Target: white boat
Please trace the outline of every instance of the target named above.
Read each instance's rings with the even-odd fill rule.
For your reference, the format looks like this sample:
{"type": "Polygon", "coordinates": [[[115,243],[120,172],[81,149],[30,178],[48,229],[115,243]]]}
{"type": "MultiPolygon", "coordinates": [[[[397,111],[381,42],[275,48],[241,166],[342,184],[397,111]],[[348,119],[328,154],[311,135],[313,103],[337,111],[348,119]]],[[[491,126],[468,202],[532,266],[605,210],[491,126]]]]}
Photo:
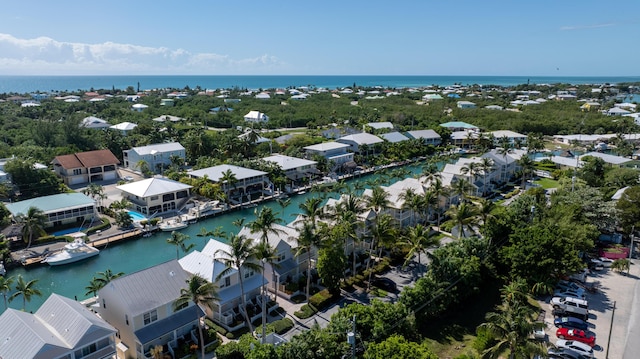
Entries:
{"type": "Polygon", "coordinates": [[[161,230],[166,232],[169,231],[173,231],[183,229],[187,227],[188,227],[188,223],[176,220],[170,220],[172,221],[163,222],[158,225],[158,226],[161,230]]]}
{"type": "Polygon", "coordinates": [[[100,251],[96,248],[86,244],[83,239],[79,238],[64,246],[62,250],[45,258],[43,262],[53,266],[66,264],[75,262],[98,255],[100,251]]]}

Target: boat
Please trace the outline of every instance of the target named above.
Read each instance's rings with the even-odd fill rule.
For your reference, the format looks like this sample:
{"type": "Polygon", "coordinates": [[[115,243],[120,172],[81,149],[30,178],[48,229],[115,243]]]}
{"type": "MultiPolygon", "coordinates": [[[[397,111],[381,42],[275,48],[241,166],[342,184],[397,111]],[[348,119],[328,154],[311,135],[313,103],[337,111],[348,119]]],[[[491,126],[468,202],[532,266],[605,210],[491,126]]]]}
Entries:
{"type": "Polygon", "coordinates": [[[53,266],[66,264],[75,262],[98,255],[100,251],[97,248],[87,245],[82,238],[76,238],[73,242],[66,244],[62,250],[45,258],[42,262],[53,266]]]}
{"type": "Polygon", "coordinates": [[[6,270],[4,266],[3,261],[0,261],[0,276],[4,276],[6,274],[6,270]]]}
{"type": "Polygon", "coordinates": [[[161,230],[162,231],[168,232],[183,229],[188,227],[188,223],[177,220],[170,220],[172,221],[163,222],[158,225],[158,226],[161,230]]]}

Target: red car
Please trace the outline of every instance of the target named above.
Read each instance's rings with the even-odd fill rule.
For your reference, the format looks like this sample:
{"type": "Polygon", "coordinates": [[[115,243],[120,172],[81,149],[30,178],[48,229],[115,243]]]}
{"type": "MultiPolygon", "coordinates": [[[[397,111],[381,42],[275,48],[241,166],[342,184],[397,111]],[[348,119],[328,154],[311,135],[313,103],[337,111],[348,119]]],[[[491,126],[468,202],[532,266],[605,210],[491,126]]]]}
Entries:
{"type": "Polygon", "coordinates": [[[592,334],[583,330],[570,328],[558,328],[556,334],[559,339],[573,340],[584,343],[592,347],[596,345],[595,344],[596,337],[592,334]]]}

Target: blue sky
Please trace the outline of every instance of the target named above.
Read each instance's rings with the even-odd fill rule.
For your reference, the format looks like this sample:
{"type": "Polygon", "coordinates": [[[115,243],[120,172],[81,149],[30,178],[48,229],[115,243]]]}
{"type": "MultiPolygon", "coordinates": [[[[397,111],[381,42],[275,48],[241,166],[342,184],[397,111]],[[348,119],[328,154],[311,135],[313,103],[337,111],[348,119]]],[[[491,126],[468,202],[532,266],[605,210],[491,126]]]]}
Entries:
{"type": "Polygon", "coordinates": [[[640,0],[621,0],[611,3],[589,0],[571,1],[543,0],[537,1],[477,0],[439,1],[417,0],[289,1],[217,1],[213,0],[163,1],[64,1],[34,0],[26,2],[0,0],[0,75],[403,75],[508,75],[533,76],[639,76],[640,0]]]}

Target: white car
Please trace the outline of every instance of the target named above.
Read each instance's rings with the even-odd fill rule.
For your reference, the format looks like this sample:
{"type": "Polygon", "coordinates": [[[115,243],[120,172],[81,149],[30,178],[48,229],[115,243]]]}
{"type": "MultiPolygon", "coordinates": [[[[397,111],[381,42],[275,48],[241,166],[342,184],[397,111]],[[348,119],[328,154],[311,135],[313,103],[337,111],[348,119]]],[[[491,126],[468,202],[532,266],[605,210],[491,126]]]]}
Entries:
{"type": "Polygon", "coordinates": [[[556,347],[560,348],[569,349],[578,353],[586,356],[592,358],[594,357],[593,349],[589,345],[579,342],[572,340],[565,340],[559,339],[556,343],[556,347]]]}
{"type": "Polygon", "coordinates": [[[585,290],[581,288],[577,289],[579,290],[556,290],[554,293],[554,297],[571,297],[581,299],[586,299],[585,290]]]}
{"type": "Polygon", "coordinates": [[[615,260],[603,257],[598,258],[598,260],[602,263],[604,267],[611,267],[614,261],[615,260]]]}

